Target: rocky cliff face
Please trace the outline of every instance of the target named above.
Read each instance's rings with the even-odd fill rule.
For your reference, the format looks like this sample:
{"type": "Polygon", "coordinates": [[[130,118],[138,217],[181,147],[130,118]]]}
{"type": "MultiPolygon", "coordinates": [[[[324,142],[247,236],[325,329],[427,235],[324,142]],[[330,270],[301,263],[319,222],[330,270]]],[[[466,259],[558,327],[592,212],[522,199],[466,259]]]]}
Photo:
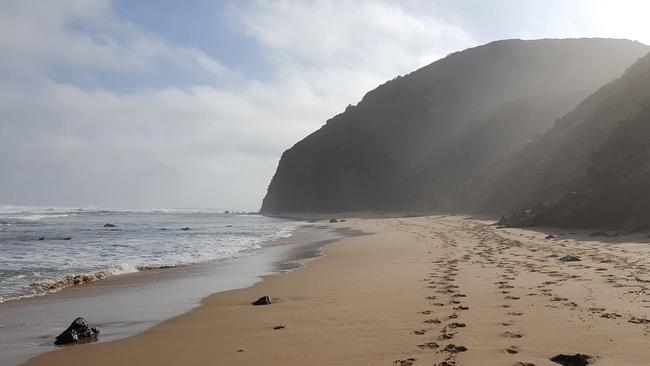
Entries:
{"type": "Polygon", "coordinates": [[[613,129],[630,115],[639,112],[646,100],[650,85],[649,81],[650,57],[644,57],[627,70],[623,76],[601,88],[586,99],[575,109],[557,121],[554,127],[528,144],[501,165],[489,172],[491,183],[487,187],[477,188],[489,181],[484,177],[479,177],[474,185],[467,187],[467,191],[487,191],[487,199],[481,206],[487,212],[505,213],[525,208],[535,204],[555,201],[567,193],[577,190],[584,184],[589,169],[594,163],[594,154],[611,134],[613,129]]]}
{"type": "MultiPolygon", "coordinates": [[[[632,41],[599,39],[574,39],[576,40],[500,41],[456,53],[405,76],[397,78],[368,93],[357,106],[351,106],[283,154],[260,211],[264,213],[353,211],[358,210],[468,210],[481,206],[469,198],[468,187],[476,187],[475,192],[500,186],[477,181],[503,182],[505,174],[487,174],[492,168],[508,160],[516,151],[525,150],[535,136],[550,129],[556,120],[570,111],[597,88],[619,76],[627,67],[648,51],[646,46],[632,41]]],[[[496,194],[479,203],[486,204],[501,197],[496,194]]],[[[512,203],[498,208],[510,209],[518,206],[512,203]]],[[[555,126],[564,125],[561,119],[555,126]]]]}
{"type": "Polygon", "coordinates": [[[621,227],[626,225],[650,227],[650,55],[638,61],[620,78],[600,89],[557,123],[555,127],[527,146],[498,173],[500,177],[485,205],[490,208],[497,207],[504,212],[538,206],[527,214],[516,214],[509,223],[522,225],[597,226],[621,227]]]}

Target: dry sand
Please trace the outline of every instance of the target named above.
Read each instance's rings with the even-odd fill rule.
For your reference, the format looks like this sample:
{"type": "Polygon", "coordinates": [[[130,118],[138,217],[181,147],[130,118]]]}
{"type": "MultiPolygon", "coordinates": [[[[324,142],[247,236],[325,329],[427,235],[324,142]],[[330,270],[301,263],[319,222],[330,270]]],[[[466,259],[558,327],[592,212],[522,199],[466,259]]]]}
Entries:
{"type": "Polygon", "coordinates": [[[414,358],[413,365],[492,365],[558,365],[548,360],[555,355],[580,353],[592,355],[595,365],[650,365],[650,357],[650,248],[645,237],[622,237],[605,244],[583,234],[562,235],[555,239],[544,239],[548,232],[516,229],[497,229],[488,222],[455,217],[437,217],[352,219],[334,226],[363,230],[370,235],[343,239],[325,248],[326,256],[295,272],[270,277],[250,288],[211,295],[198,309],[163,323],[139,335],[119,341],[68,347],[34,358],[28,365],[354,365],[410,365],[409,358],[414,358]],[[270,295],[278,300],[270,306],[251,306],[250,302],[263,295],[270,295]],[[558,258],[568,254],[580,256],[581,261],[563,263],[558,258]]]}

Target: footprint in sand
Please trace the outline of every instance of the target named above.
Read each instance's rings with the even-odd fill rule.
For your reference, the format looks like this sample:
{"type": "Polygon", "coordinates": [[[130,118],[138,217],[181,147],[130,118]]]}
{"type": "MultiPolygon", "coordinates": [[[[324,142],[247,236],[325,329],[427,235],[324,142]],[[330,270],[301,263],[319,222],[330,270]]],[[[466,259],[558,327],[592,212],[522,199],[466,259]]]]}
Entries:
{"type": "Polygon", "coordinates": [[[509,354],[518,354],[520,352],[520,348],[517,346],[512,346],[505,349],[505,352],[509,354]]]}
{"type": "Polygon", "coordinates": [[[459,346],[452,344],[448,344],[445,348],[440,351],[442,352],[457,353],[464,352],[468,350],[467,348],[463,346],[459,346]]]}
{"type": "Polygon", "coordinates": [[[416,360],[415,358],[407,358],[409,359],[402,360],[398,360],[394,361],[394,364],[401,366],[412,366],[416,360]]]}
{"type": "Polygon", "coordinates": [[[435,349],[439,348],[439,345],[435,342],[429,342],[421,344],[420,344],[417,346],[421,349],[435,349]]]}
{"type": "Polygon", "coordinates": [[[512,338],[522,338],[523,336],[523,334],[517,332],[513,332],[507,331],[501,334],[503,337],[512,338]]]}
{"type": "Polygon", "coordinates": [[[439,337],[440,340],[448,340],[453,338],[454,334],[455,333],[447,333],[443,331],[443,332],[439,337]]]}

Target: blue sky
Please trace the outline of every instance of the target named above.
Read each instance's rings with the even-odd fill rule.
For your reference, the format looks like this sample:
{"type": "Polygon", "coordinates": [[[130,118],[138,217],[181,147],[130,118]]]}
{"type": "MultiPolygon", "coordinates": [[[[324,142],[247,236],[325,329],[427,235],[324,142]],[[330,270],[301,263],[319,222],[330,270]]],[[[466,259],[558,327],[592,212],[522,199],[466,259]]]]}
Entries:
{"type": "Polygon", "coordinates": [[[47,2],[32,0],[0,0],[0,111],[0,170],[10,173],[0,175],[0,203],[29,205],[98,206],[115,208],[194,207],[257,210],[281,153],[379,84],[434,61],[454,51],[505,38],[624,37],[650,43],[650,31],[645,18],[650,9],[645,1],[556,0],[548,1],[427,0],[381,1],[278,1],[64,0],[47,2]]]}

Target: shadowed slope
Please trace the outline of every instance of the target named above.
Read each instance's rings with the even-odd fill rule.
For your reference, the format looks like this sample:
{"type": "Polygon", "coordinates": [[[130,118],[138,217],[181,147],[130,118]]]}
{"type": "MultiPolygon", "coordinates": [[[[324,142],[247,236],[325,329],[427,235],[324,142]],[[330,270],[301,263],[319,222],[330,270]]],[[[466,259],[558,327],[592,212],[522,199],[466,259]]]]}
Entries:
{"type": "Polygon", "coordinates": [[[477,173],[507,157],[535,136],[551,127],[554,121],[575,107],[581,100],[603,84],[616,78],[629,65],[647,52],[647,46],[631,41],[600,39],[573,39],[575,40],[500,41],[456,53],[405,76],[397,78],[368,93],[357,106],[349,106],[345,112],[330,119],[325,126],[304,139],[283,154],[260,211],[270,213],[315,211],[322,212],[364,210],[456,210],[464,208],[460,187],[475,177],[477,173]]]}

